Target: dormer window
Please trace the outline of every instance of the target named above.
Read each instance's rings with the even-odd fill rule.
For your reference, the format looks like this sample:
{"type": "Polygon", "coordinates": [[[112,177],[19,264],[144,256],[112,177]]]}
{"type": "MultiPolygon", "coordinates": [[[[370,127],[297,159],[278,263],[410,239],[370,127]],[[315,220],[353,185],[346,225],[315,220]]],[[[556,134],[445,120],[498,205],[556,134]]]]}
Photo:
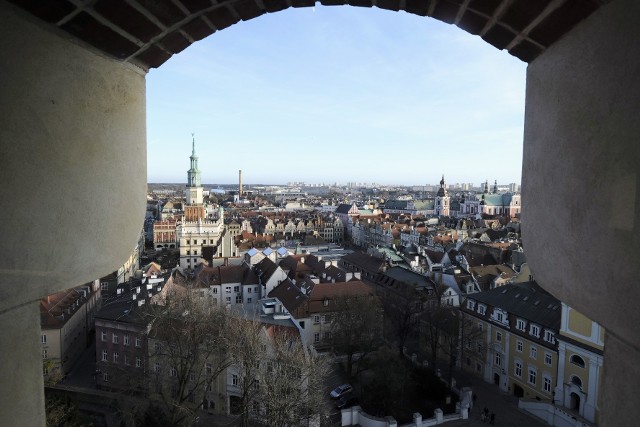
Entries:
{"type": "Polygon", "coordinates": [[[553,331],[545,330],[544,335],[544,340],[550,343],[555,343],[555,339],[553,331]]]}
{"type": "Polygon", "coordinates": [[[473,300],[468,300],[467,303],[467,309],[471,310],[473,311],[475,307],[475,301],[473,300]]]}
{"type": "Polygon", "coordinates": [[[493,320],[499,323],[504,324],[507,322],[507,313],[500,309],[494,307],[492,315],[492,320],[493,320]]]}
{"type": "Polygon", "coordinates": [[[323,306],[328,306],[329,304],[329,299],[327,298],[326,297],[323,301],[323,306]]]}
{"type": "Polygon", "coordinates": [[[516,329],[521,331],[525,331],[526,323],[523,319],[517,319],[516,322],[516,329]]]}
{"type": "Polygon", "coordinates": [[[539,338],[540,336],[540,327],[532,324],[530,327],[530,331],[529,331],[531,335],[536,337],[539,338]]]}
{"type": "Polygon", "coordinates": [[[479,306],[478,304],[478,314],[483,315],[485,315],[486,311],[486,306],[480,304],[479,306]]]}

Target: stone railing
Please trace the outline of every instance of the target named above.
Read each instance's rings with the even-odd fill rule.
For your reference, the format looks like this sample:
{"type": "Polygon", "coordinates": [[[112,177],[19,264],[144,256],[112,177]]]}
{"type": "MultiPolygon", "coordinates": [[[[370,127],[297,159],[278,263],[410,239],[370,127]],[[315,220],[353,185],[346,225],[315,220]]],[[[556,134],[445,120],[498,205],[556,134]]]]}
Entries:
{"type": "Polygon", "coordinates": [[[355,406],[341,411],[341,426],[351,426],[358,425],[362,427],[425,427],[443,424],[450,421],[454,421],[464,419],[468,419],[468,407],[460,409],[460,404],[457,404],[456,413],[452,414],[444,415],[442,409],[435,409],[433,418],[423,419],[420,413],[413,413],[413,422],[399,425],[393,417],[389,416],[383,418],[371,416],[362,410],[360,406],[355,406]]]}
{"type": "Polygon", "coordinates": [[[472,406],[472,389],[468,387],[460,389],[455,388],[455,380],[453,380],[451,390],[458,395],[460,401],[456,403],[456,408],[455,413],[444,415],[443,411],[439,408],[435,410],[432,418],[423,419],[422,414],[418,413],[413,413],[413,422],[399,425],[395,419],[390,416],[382,418],[372,416],[363,411],[360,406],[355,406],[341,411],[341,426],[347,426],[358,425],[362,427],[425,427],[439,425],[451,421],[464,419],[468,419],[469,411],[472,406]]]}
{"type": "Polygon", "coordinates": [[[557,427],[595,427],[595,425],[571,413],[562,407],[556,406],[550,403],[524,399],[519,399],[518,408],[526,411],[539,418],[543,419],[548,424],[557,427]]]}

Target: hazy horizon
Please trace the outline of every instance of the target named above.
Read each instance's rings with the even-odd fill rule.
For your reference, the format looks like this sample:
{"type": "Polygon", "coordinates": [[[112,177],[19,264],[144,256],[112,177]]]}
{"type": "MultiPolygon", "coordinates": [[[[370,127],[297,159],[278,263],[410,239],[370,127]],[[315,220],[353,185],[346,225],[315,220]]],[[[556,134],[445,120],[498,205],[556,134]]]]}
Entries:
{"type": "MultiPolygon", "coordinates": [[[[439,183],[403,184],[388,184],[380,182],[373,183],[363,182],[355,182],[353,183],[367,185],[376,184],[377,186],[402,187],[435,186],[439,186],[439,183]]],[[[280,183],[249,183],[243,182],[243,188],[246,189],[253,186],[287,186],[290,182],[280,183]]],[[[186,179],[185,182],[147,182],[147,185],[163,185],[182,186],[186,187],[186,179]]],[[[238,182],[233,183],[202,183],[201,186],[206,187],[225,186],[238,187],[238,182]]],[[[314,187],[323,186],[323,183],[304,182],[304,186],[310,186],[314,187]]],[[[514,183],[520,186],[520,182],[497,182],[498,186],[504,186],[514,183]]],[[[471,183],[473,188],[480,188],[485,182],[487,180],[477,183],[471,183]]],[[[469,184],[469,183],[457,182],[447,182],[446,183],[447,189],[450,185],[461,184],[469,184]]],[[[347,186],[348,182],[338,182],[339,187],[347,186]]],[[[336,183],[324,183],[324,186],[332,187],[336,183]]],[[[489,185],[492,186],[495,180],[493,181],[489,180],[489,185]]],[[[302,181],[289,181],[292,183],[299,183],[302,181]]]]}

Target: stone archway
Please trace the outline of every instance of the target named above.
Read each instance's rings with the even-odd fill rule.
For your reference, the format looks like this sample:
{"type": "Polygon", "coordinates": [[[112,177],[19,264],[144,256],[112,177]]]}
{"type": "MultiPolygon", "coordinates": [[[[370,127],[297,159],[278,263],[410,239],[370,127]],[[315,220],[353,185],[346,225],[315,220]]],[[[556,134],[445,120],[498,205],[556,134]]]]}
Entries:
{"type": "Polygon", "coordinates": [[[98,1],[75,6],[71,3],[47,3],[24,0],[12,0],[15,4],[43,20],[80,39],[112,57],[138,65],[146,69],[159,67],[173,55],[179,53],[193,43],[242,21],[247,21],[268,13],[274,13],[290,8],[345,5],[361,7],[373,7],[396,12],[401,11],[438,20],[448,24],[453,24],[470,33],[482,37],[486,42],[527,62],[532,61],[565,33],[600,7],[599,2],[588,0],[559,0],[552,2],[532,2],[528,0],[493,0],[471,1],[449,0],[320,0],[317,5],[315,0],[199,0],[118,2],[98,1]]]}
{"type": "Polygon", "coordinates": [[[565,383],[564,388],[564,401],[564,406],[572,410],[575,410],[579,415],[584,416],[584,405],[587,400],[587,395],[581,388],[581,383],[578,377],[572,376],[569,383],[565,383]]]}
{"type": "Polygon", "coordinates": [[[577,393],[573,392],[572,392],[569,397],[570,401],[569,405],[569,409],[574,410],[578,412],[580,411],[580,404],[581,400],[579,395],[577,393]]]}

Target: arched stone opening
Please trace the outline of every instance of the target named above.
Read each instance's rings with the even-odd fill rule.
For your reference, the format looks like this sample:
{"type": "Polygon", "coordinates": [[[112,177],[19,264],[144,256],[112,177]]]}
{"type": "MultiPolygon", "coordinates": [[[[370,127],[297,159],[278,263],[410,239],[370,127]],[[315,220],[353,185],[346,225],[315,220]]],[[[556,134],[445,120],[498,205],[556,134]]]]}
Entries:
{"type": "Polygon", "coordinates": [[[588,400],[588,396],[582,389],[582,382],[580,378],[574,375],[572,375],[568,382],[564,386],[564,406],[577,412],[581,416],[585,416],[585,405],[588,400]]]}
{"type": "Polygon", "coordinates": [[[575,393],[572,392],[570,395],[570,400],[569,409],[577,411],[579,411],[580,407],[580,402],[581,400],[579,395],[575,393]]]}
{"type": "Polygon", "coordinates": [[[431,18],[456,26],[484,40],[499,49],[504,49],[525,62],[530,62],[573,27],[600,7],[600,2],[591,0],[574,1],[566,0],[535,2],[527,0],[480,0],[472,1],[450,0],[319,0],[252,0],[202,1],[184,0],[178,2],[164,1],[100,1],[75,6],[71,3],[35,2],[24,0],[10,0],[21,8],[111,56],[140,66],[146,69],[158,67],[173,55],[179,53],[193,43],[242,21],[247,21],[268,13],[275,13],[292,7],[339,6],[373,7],[394,12],[404,11],[408,13],[431,18]]]}

